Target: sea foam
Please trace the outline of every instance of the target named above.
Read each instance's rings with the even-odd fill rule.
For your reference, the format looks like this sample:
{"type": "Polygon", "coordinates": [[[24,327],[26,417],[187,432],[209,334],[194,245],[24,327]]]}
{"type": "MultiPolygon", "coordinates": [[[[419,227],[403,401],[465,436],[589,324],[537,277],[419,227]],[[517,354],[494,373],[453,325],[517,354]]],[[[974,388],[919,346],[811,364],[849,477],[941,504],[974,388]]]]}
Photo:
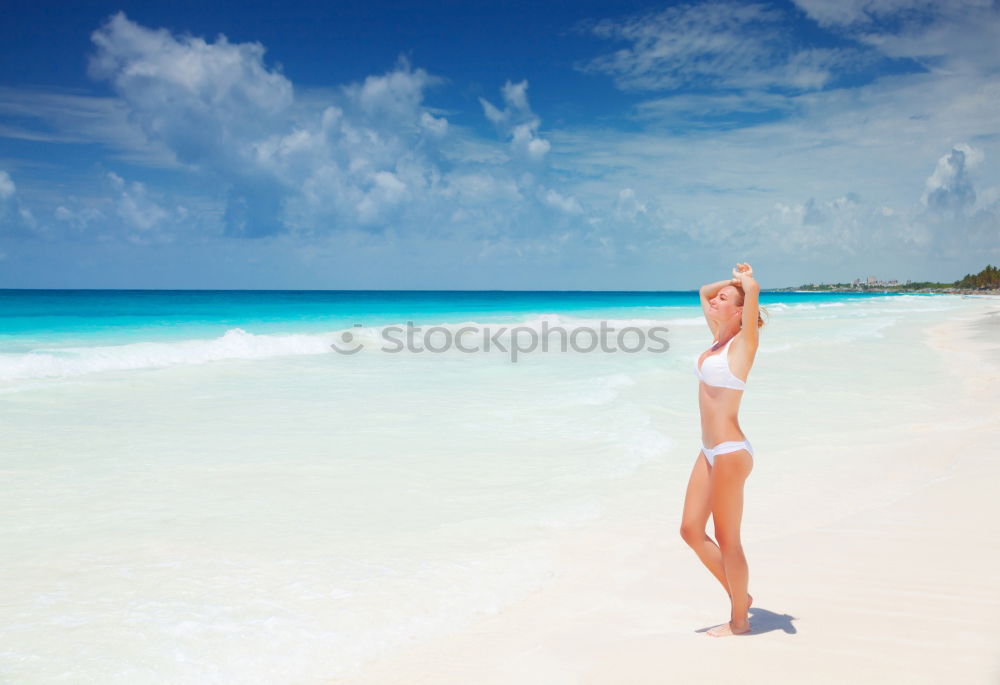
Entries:
{"type": "MultiPolygon", "coordinates": [[[[389,334],[395,340],[405,339],[406,322],[377,327],[357,326],[323,333],[255,334],[240,328],[231,328],[218,338],[136,343],[117,345],[74,346],[41,348],[28,352],[0,354],[0,381],[80,376],[94,373],[158,368],[181,365],[201,364],[226,360],[263,359],[287,356],[328,354],[332,352],[331,344],[336,344],[342,349],[357,346],[368,348],[387,347],[389,334]]],[[[539,339],[545,333],[557,350],[561,339],[556,329],[562,329],[569,334],[578,329],[599,331],[602,324],[616,332],[631,328],[645,333],[655,327],[667,328],[684,322],[650,319],[608,319],[576,318],[552,314],[518,321],[482,322],[476,321],[448,322],[417,327],[420,336],[426,335],[431,344],[440,344],[446,335],[454,336],[462,329],[476,329],[468,337],[470,345],[483,341],[485,335],[508,346],[514,336],[521,335],[521,341],[527,341],[526,332],[533,332],[539,339]]]]}

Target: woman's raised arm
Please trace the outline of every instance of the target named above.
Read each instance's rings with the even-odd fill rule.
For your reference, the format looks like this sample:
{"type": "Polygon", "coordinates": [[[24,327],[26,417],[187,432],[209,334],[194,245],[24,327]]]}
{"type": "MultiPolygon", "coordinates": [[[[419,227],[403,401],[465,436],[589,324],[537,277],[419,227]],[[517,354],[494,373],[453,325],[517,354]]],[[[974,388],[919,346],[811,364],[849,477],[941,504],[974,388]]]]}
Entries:
{"type": "Polygon", "coordinates": [[[735,279],[730,279],[704,285],[700,288],[699,294],[702,309],[706,320],[714,339],[718,339],[717,324],[710,319],[708,315],[709,307],[709,300],[713,297],[724,287],[728,285],[733,285],[736,283],[735,279]]]}
{"type": "Polygon", "coordinates": [[[742,311],[742,332],[745,340],[753,345],[757,345],[759,333],[758,321],[760,316],[759,303],[759,295],[760,287],[758,283],[753,277],[751,267],[747,264],[745,269],[734,275],[734,281],[738,282],[744,293],[744,299],[742,311]]]}

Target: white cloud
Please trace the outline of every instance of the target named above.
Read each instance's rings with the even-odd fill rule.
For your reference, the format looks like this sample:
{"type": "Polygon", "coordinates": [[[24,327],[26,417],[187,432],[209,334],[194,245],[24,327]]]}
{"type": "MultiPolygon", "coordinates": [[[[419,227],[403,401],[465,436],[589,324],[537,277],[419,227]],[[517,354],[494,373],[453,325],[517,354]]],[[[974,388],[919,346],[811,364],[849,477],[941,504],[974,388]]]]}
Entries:
{"type": "Polygon", "coordinates": [[[534,161],[541,161],[551,148],[550,143],[538,135],[540,120],[531,110],[527,96],[528,82],[525,80],[518,83],[506,82],[502,90],[505,107],[502,111],[484,98],[479,99],[485,115],[498,129],[502,135],[511,139],[510,146],[515,157],[524,158],[534,161]]]}
{"type": "MultiPolygon", "coordinates": [[[[93,35],[97,49],[90,72],[111,82],[147,136],[208,177],[227,184],[223,219],[227,236],[255,238],[288,230],[303,236],[334,230],[415,230],[425,232],[493,233],[516,226],[538,208],[553,208],[565,214],[582,214],[579,202],[566,193],[540,185],[545,171],[538,166],[550,150],[550,143],[539,135],[540,118],[529,107],[526,81],[503,85],[503,111],[483,100],[483,110],[508,140],[509,155],[466,154],[483,143],[424,104],[425,91],[443,81],[402,59],[389,72],[296,102],[291,82],[263,63],[264,49],[258,44],[232,44],[222,35],[214,42],[147,29],[118,14],[93,35]],[[520,176],[519,162],[533,162],[535,175],[520,176]],[[469,179],[487,179],[477,185],[469,179]]],[[[118,212],[126,224],[138,228],[165,220],[148,201],[143,205],[144,187],[129,187],[129,200],[121,199],[118,212]]]]}
{"type": "Polygon", "coordinates": [[[139,182],[126,183],[122,178],[113,172],[108,174],[108,178],[117,195],[115,205],[118,216],[124,221],[125,225],[140,233],[148,233],[164,224],[170,217],[170,213],[152,198],[144,185],[139,182]]]}
{"type": "Polygon", "coordinates": [[[27,207],[23,206],[17,192],[17,186],[6,170],[0,170],[0,235],[6,234],[11,235],[24,235],[37,234],[39,226],[37,221],[32,213],[27,207]]]}
{"type": "Polygon", "coordinates": [[[369,225],[379,223],[382,219],[382,215],[405,200],[408,194],[408,186],[396,174],[386,171],[380,171],[373,174],[370,187],[357,204],[357,213],[359,222],[363,225],[369,225]]]}
{"type": "Polygon", "coordinates": [[[583,209],[580,203],[575,197],[567,197],[550,188],[544,191],[541,195],[544,203],[549,206],[561,212],[568,214],[579,214],[583,213],[583,209]]]}
{"type": "MultiPolygon", "coordinates": [[[[97,50],[91,62],[91,74],[110,81],[146,135],[189,164],[229,185],[224,219],[229,236],[257,237],[284,230],[313,231],[322,226],[377,226],[394,217],[438,176],[432,147],[448,137],[448,121],[422,107],[423,91],[441,80],[401,60],[394,70],[347,86],[312,106],[295,105],[293,86],[282,74],[263,65],[264,47],[256,43],[232,44],[222,35],[215,42],[142,27],[119,13],[93,35],[97,50]]],[[[149,214],[131,216],[134,221],[150,220],[149,214]]]]}
{"type": "Polygon", "coordinates": [[[107,243],[121,240],[136,245],[164,245],[174,242],[179,236],[196,237],[199,229],[204,230],[205,217],[197,215],[174,197],[149,189],[144,183],[127,180],[115,172],[106,172],[99,181],[105,194],[98,196],[63,196],[51,215],[53,222],[48,233],[73,242],[87,241],[107,243]]]}
{"type": "Polygon", "coordinates": [[[982,152],[962,142],[940,158],[932,174],[926,179],[924,192],[918,202],[902,203],[894,207],[868,202],[854,193],[824,201],[812,199],[796,204],[776,203],[773,213],[758,220],[756,228],[767,241],[781,252],[812,254],[825,253],[828,257],[882,255],[887,264],[901,255],[910,259],[931,253],[954,259],[968,258],[969,246],[976,246],[977,255],[989,259],[990,253],[996,254],[1000,245],[1000,200],[977,206],[975,186],[967,170],[983,161],[982,152]]]}
{"type": "Polygon", "coordinates": [[[116,159],[138,163],[149,166],[177,167],[174,155],[162,146],[151,144],[143,133],[129,117],[129,107],[116,98],[95,96],[30,88],[0,87],[0,117],[8,118],[7,122],[0,123],[0,137],[50,143],[90,144],[96,143],[112,150],[116,159]]]}
{"type": "Polygon", "coordinates": [[[797,49],[782,38],[784,15],[772,6],[729,2],[709,2],[671,7],[664,10],[615,20],[602,20],[590,26],[589,31],[600,38],[630,44],[580,66],[583,71],[609,74],[622,90],[669,90],[684,87],[758,89],[778,88],[805,90],[822,88],[836,71],[852,67],[860,58],[856,49],[797,49]]]}
{"type": "Polygon", "coordinates": [[[445,135],[448,130],[448,121],[443,117],[436,117],[425,111],[421,113],[420,123],[423,128],[429,132],[440,137],[445,135]]]}
{"type": "Polygon", "coordinates": [[[549,151],[551,146],[547,140],[537,137],[537,126],[530,123],[525,123],[514,126],[511,142],[511,146],[514,151],[527,157],[532,160],[541,160],[549,151]]]}
{"type": "Polygon", "coordinates": [[[264,47],[257,43],[231,44],[221,34],[214,44],[192,36],[175,37],[164,29],[151,30],[132,22],[121,11],[91,35],[97,49],[90,62],[89,71],[94,78],[110,81],[130,110],[130,114],[150,139],[163,142],[184,163],[215,165],[222,156],[231,164],[244,163],[248,142],[264,136],[281,122],[293,99],[292,85],[282,74],[263,66],[264,47]]]}
{"type": "MultiPolygon", "coordinates": [[[[741,251],[765,267],[790,272],[796,264],[829,263],[832,273],[849,267],[852,261],[895,271],[896,276],[925,278],[925,274],[973,267],[969,262],[1000,256],[1000,192],[988,197],[980,189],[1000,188],[1000,168],[989,162],[999,152],[1000,122],[995,116],[1000,90],[994,82],[973,76],[943,78],[931,73],[892,77],[858,88],[797,95],[786,117],[765,123],[722,130],[686,129],[676,134],[668,128],[651,126],[644,131],[616,134],[601,126],[553,131],[553,141],[560,151],[560,172],[568,170],[563,160],[570,159],[579,180],[571,190],[605,219],[614,212],[621,230],[610,232],[602,221],[602,233],[620,253],[629,243],[641,245],[650,260],[657,254],[684,254],[686,260],[711,258],[718,249],[741,251]],[[961,216],[931,211],[920,201],[943,153],[955,147],[964,155],[965,178],[977,199],[974,206],[963,205],[961,216]],[[623,187],[632,191],[647,211],[629,220],[629,195],[621,196],[623,187]],[[931,263],[929,254],[948,254],[950,262],[931,263]],[[912,266],[927,258],[927,270],[912,266]],[[977,244],[976,256],[968,252],[968,244],[977,244]],[[975,141],[975,148],[953,141],[975,141]],[[705,246],[727,246],[706,251],[705,246]]],[[[816,277],[803,273],[797,283],[816,277]]],[[[957,194],[961,185],[946,186],[957,194]]]]}
{"type": "Polygon", "coordinates": [[[777,251],[787,254],[795,254],[805,252],[815,254],[823,251],[841,254],[857,254],[868,240],[867,228],[876,211],[862,205],[858,196],[852,194],[818,202],[812,198],[803,203],[792,205],[777,202],[772,214],[758,220],[755,229],[769,240],[777,251]]]}
{"type": "Polygon", "coordinates": [[[624,188],[618,194],[615,209],[616,216],[620,219],[627,219],[634,222],[638,215],[647,213],[646,205],[639,202],[633,189],[629,188],[624,188]]]}
{"type": "Polygon", "coordinates": [[[990,0],[951,0],[943,3],[938,0],[838,0],[834,2],[827,0],[792,0],[795,4],[809,16],[823,26],[848,26],[872,24],[877,21],[902,16],[912,21],[919,19],[926,21],[927,14],[958,13],[991,6],[990,0]]]}
{"type": "Polygon", "coordinates": [[[10,176],[6,171],[0,170],[0,201],[5,201],[13,197],[16,191],[16,187],[10,176]]]}
{"type": "Polygon", "coordinates": [[[944,2],[933,0],[846,0],[842,2],[828,2],[824,0],[793,0],[804,12],[822,26],[875,48],[889,57],[913,59],[929,69],[953,73],[971,71],[990,73],[1000,67],[1000,51],[996,50],[997,38],[1000,33],[1000,15],[995,2],[988,0],[951,0],[944,2]]]}
{"type": "Polygon", "coordinates": [[[996,186],[988,187],[980,195],[976,189],[975,169],[985,161],[984,151],[964,143],[957,143],[949,153],[941,156],[931,175],[926,179],[924,192],[921,198],[921,211],[911,218],[910,223],[914,228],[929,236],[928,241],[938,253],[954,259],[970,254],[989,259],[991,252],[996,255],[1000,241],[1000,193],[996,186]]]}
{"type": "Polygon", "coordinates": [[[348,98],[356,102],[362,111],[370,116],[385,115],[394,120],[424,119],[423,114],[429,114],[421,108],[424,90],[428,87],[442,82],[442,79],[430,75],[422,69],[413,70],[406,59],[401,58],[396,69],[384,75],[368,76],[362,84],[354,84],[344,88],[348,98]]]}
{"type": "Polygon", "coordinates": [[[974,206],[976,201],[976,193],[966,170],[977,166],[983,159],[983,152],[962,142],[953,147],[950,153],[940,158],[934,171],[926,180],[924,193],[920,202],[933,211],[960,213],[974,206]]]}

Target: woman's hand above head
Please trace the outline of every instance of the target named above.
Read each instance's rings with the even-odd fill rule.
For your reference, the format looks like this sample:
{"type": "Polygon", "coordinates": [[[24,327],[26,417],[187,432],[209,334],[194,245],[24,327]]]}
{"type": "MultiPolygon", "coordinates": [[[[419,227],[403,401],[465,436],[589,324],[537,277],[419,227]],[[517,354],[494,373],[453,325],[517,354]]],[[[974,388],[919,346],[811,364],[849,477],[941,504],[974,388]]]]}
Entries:
{"type": "Polygon", "coordinates": [[[747,263],[738,263],[733,269],[732,273],[733,273],[732,283],[745,289],[746,287],[756,283],[756,282],[753,278],[753,268],[747,263]]]}

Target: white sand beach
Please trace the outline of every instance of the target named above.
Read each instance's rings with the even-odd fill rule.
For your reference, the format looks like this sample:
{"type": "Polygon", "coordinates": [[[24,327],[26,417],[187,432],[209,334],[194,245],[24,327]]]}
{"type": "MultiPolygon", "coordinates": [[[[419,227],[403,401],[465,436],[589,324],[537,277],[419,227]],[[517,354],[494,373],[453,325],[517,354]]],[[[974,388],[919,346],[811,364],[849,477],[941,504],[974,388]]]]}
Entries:
{"type": "MultiPolygon", "coordinates": [[[[746,490],[742,535],[750,570],[752,635],[717,639],[703,631],[728,619],[727,595],[678,535],[685,485],[700,448],[694,360],[711,338],[698,311],[634,306],[577,312],[546,305],[565,324],[608,319],[617,327],[665,324],[670,330],[668,354],[527,354],[515,364],[502,355],[391,355],[371,350],[347,358],[329,353],[322,333],[287,335],[229,331],[217,339],[155,339],[113,346],[94,341],[56,353],[9,352],[0,398],[3,469],[10,478],[0,536],[7,558],[0,594],[0,682],[98,682],[105,683],[566,684],[765,682],[996,683],[1000,674],[1000,633],[993,614],[1000,603],[997,483],[1000,298],[892,296],[774,301],[742,404],[740,423],[756,454],[746,490]]],[[[537,325],[538,313],[522,312],[511,319],[537,325]]],[[[17,344],[33,350],[39,343],[22,334],[17,344]]]]}
{"type": "MultiPolygon", "coordinates": [[[[701,632],[729,617],[724,593],[678,536],[681,492],[666,492],[651,478],[648,493],[634,493],[611,517],[561,537],[559,573],[530,597],[458,633],[421,642],[368,666],[360,676],[329,681],[335,683],[476,683],[547,684],[687,683],[1000,682],[1000,545],[1000,498],[995,497],[1000,479],[1000,350],[1000,299],[983,299],[981,309],[948,314],[932,325],[901,333],[905,344],[919,343],[932,349],[949,381],[927,387],[926,412],[903,420],[879,402],[880,388],[870,386],[848,357],[827,363],[844,363],[861,412],[876,420],[862,427],[834,432],[821,425],[806,449],[833,452],[823,473],[779,469],[774,462],[793,464],[794,451],[779,452],[783,434],[801,447],[809,428],[776,418],[755,420],[758,456],[748,485],[743,537],[750,568],[752,635],[717,639],[701,632]],[[882,493],[844,516],[839,507],[862,493],[882,493]]],[[[820,408],[825,389],[804,382],[802,401],[820,408]]],[[[922,368],[903,369],[919,384],[922,368]]]]}

